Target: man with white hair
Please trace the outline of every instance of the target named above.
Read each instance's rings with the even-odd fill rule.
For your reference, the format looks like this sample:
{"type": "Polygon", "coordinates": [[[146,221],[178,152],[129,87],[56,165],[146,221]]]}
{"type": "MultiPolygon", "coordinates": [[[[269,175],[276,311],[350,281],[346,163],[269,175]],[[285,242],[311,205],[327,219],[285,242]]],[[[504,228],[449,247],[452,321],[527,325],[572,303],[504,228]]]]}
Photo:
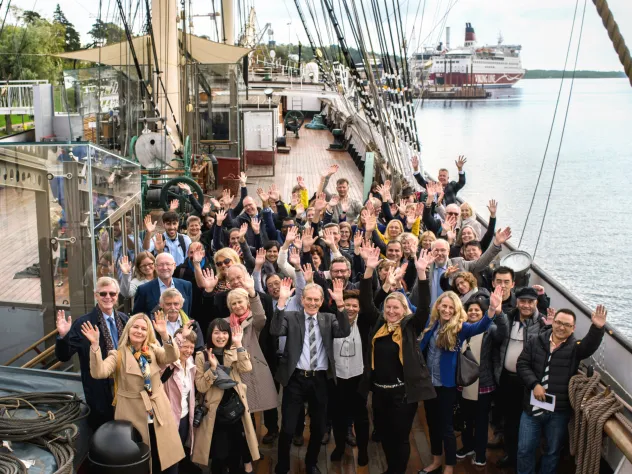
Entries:
{"type": "Polygon", "coordinates": [[[155,266],[158,277],[138,287],[134,301],[133,314],[144,313],[149,315],[158,307],[160,296],[167,288],[176,288],[184,298],[184,302],[182,308],[186,314],[190,313],[192,297],[192,286],[190,282],[172,277],[176,267],[176,263],[173,256],[168,253],[160,253],[156,258],[155,266]]]}
{"type": "MultiPolygon", "coordinates": [[[[445,239],[438,239],[432,243],[431,247],[434,258],[434,262],[429,266],[428,273],[428,278],[430,282],[431,294],[431,307],[439,296],[443,293],[440,283],[441,276],[445,273],[449,275],[464,271],[472,272],[475,275],[480,271],[488,266],[496,256],[502,250],[502,246],[511,236],[511,228],[497,231],[492,244],[479,259],[471,261],[467,261],[461,257],[450,259],[449,257],[450,245],[445,239]]],[[[411,302],[417,306],[419,302],[418,287],[416,282],[411,293],[411,302]]]]}
{"type": "MultiPolygon", "coordinates": [[[[190,330],[194,330],[197,335],[197,339],[195,347],[196,352],[204,349],[204,342],[202,332],[199,324],[195,321],[190,319],[189,317],[182,309],[184,302],[184,298],[180,292],[174,288],[167,288],[161,295],[159,301],[160,310],[156,311],[151,315],[151,320],[155,319],[156,314],[162,312],[166,317],[167,332],[172,338],[179,329],[184,328],[185,336],[190,330]]],[[[158,342],[162,342],[159,334],[155,334],[158,342]]]]}
{"type": "Polygon", "coordinates": [[[115,279],[108,277],[102,277],[97,280],[96,288],[94,293],[97,304],[91,312],[75,319],[73,323],[70,315],[66,316],[63,310],[57,311],[56,325],[58,332],[55,348],[55,356],[62,362],[67,362],[75,353],[79,357],[81,377],[85,395],[86,401],[91,410],[88,420],[89,425],[94,431],[103,424],[114,419],[114,413],[112,405],[113,397],[113,378],[95,380],[90,373],[90,343],[81,333],[82,324],[88,322],[99,329],[99,341],[102,357],[106,358],[110,350],[117,349],[119,338],[129,317],[115,309],[118,300],[119,286],[115,279]]]}

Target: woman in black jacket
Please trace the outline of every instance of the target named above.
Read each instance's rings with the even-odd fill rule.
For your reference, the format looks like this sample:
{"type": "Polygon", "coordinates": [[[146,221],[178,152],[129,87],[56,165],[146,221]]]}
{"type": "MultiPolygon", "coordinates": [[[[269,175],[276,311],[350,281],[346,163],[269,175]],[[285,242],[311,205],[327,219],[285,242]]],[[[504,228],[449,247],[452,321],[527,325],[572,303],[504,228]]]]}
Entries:
{"type": "Polygon", "coordinates": [[[385,300],[383,314],[373,305],[372,273],[377,265],[378,254],[373,253],[367,262],[367,272],[361,282],[360,291],[360,312],[373,315],[378,320],[370,332],[363,378],[359,390],[366,396],[369,390],[373,392],[373,403],[376,429],[380,434],[389,474],[403,474],[406,470],[410,453],[409,435],[419,401],[436,397],[427,368],[416,341],[425,326],[429,316],[430,292],[425,270],[434,259],[429,252],[423,251],[415,262],[419,279],[420,303],[414,316],[403,293],[396,292],[389,294],[385,300]]]}

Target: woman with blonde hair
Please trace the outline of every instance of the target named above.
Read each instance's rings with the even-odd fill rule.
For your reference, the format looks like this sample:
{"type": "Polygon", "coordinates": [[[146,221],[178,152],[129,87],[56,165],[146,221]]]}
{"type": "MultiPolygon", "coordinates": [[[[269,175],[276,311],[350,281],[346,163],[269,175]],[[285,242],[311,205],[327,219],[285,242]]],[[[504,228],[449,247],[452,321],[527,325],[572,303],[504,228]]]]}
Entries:
{"type": "Polygon", "coordinates": [[[131,317],[123,330],[116,350],[110,351],[106,359],[102,359],[99,341],[99,329],[88,321],[82,325],[82,333],[90,343],[90,375],[96,379],[114,378],[114,391],[115,419],[130,421],[141,434],[144,443],[151,447],[152,465],[152,473],[177,473],[177,464],[185,455],[169,401],[161,382],[161,368],[178,360],[179,350],[168,333],[164,316],[152,323],[147,315],[140,313],[131,317]],[[161,336],[163,343],[162,348],[156,341],[154,330],[161,336]]]}
{"type": "Polygon", "coordinates": [[[218,282],[214,289],[214,293],[220,293],[229,290],[226,280],[226,270],[233,265],[242,263],[241,262],[240,258],[236,251],[228,247],[223,247],[214,254],[214,261],[217,273],[218,282]]]}
{"type": "Polygon", "coordinates": [[[384,301],[383,311],[378,310],[373,301],[372,275],[379,262],[379,250],[373,249],[367,260],[365,273],[360,285],[360,312],[378,321],[369,332],[367,346],[364,350],[364,374],[357,390],[366,397],[371,390],[376,430],[379,434],[387,463],[387,473],[405,473],[410,455],[409,436],[419,401],[434,397],[435,393],[430,381],[427,369],[418,352],[416,341],[429,317],[430,292],[425,269],[434,260],[430,252],[423,251],[415,262],[418,275],[418,282],[420,301],[416,311],[413,315],[404,294],[397,291],[389,294],[384,301]]]}
{"type": "Polygon", "coordinates": [[[482,234],[480,225],[476,219],[476,214],[471,204],[466,202],[463,202],[460,207],[461,213],[457,224],[457,228],[462,229],[466,226],[471,226],[474,230],[477,236],[483,235],[482,234]]]}
{"type": "Polygon", "coordinates": [[[127,256],[123,256],[119,263],[119,267],[123,275],[120,282],[120,287],[121,295],[127,298],[133,299],[139,286],[152,280],[157,276],[155,268],[155,256],[151,253],[147,251],[141,251],[136,257],[134,263],[133,272],[127,256]]]}
{"type": "Polygon", "coordinates": [[[428,324],[424,330],[420,344],[420,351],[425,357],[435,391],[436,397],[424,401],[433,458],[433,462],[418,473],[420,474],[441,473],[452,474],[456,461],[456,441],[453,424],[453,407],[456,401],[457,391],[456,381],[457,355],[463,343],[471,337],[485,332],[491,324],[497,312],[501,312],[502,298],[502,288],[497,287],[491,298],[487,316],[474,323],[469,323],[467,315],[457,294],[451,291],[446,292],[440,295],[433,306],[428,324]],[[445,468],[442,472],[442,454],[445,448],[445,468]]]}
{"type": "Polygon", "coordinates": [[[427,250],[431,249],[432,244],[436,239],[436,235],[431,231],[428,230],[423,232],[419,238],[420,245],[423,250],[427,250]]]}

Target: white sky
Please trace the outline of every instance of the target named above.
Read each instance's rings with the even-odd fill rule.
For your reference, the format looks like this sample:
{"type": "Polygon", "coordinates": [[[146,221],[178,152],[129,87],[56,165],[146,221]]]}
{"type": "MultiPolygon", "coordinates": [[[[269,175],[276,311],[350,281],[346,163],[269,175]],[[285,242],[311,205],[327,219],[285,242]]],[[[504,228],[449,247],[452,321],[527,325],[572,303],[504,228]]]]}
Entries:
{"type": "MultiPolygon", "coordinates": [[[[566,52],[576,0],[426,0],[425,13],[420,36],[421,8],[417,17],[415,32],[411,40],[411,33],[417,7],[425,0],[399,0],[402,11],[402,21],[407,24],[407,37],[414,50],[421,37],[426,38],[431,32],[429,43],[436,41],[441,28],[439,19],[443,17],[449,5],[454,5],[447,17],[447,26],[451,27],[451,46],[455,47],[463,43],[465,23],[470,22],[475,28],[479,44],[495,43],[500,31],[506,43],[522,45],[523,66],[528,69],[562,69],[566,52]]],[[[594,6],[591,0],[587,0],[586,13],[578,69],[605,70],[623,70],[594,6]]],[[[300,39],[304,46],[308,43],[293,0],[246,0],[256,7],[259,27],[269,22],[274,30],[277,43],[287,43],[289,39],[295,44],[300,39]]],[[[91,40],[87,33],[97,17],[99,6],[98,0],[24,0],[18,3],[25,9],[34,9],[44,16],[50,18],[58,2],[64,13],[80,32],[83,44],[91,40]]],[[[628,0],[608,0],[628,45],[632,45],[632,2],[628,0]]],[[[209,18],[194,18],[194,33],[215,38],[215,26],[209,18]]],[[[212,1],[192,0],[194,13],[202,14],[212,12],[212,1]]],[[[103,1],[103,21],[112,21],[116,1],[103,1]],[[110,13],[106,18],[108,4],[110,13]]],[[[576,35],[579,29],[584,0],[580,0],[576,25],[576,35]]],[[[347,24],[343,21],[350,45],[354,46],[347,24]]],[[[125,5],[135,5],[136,1],[124,0],[125,5]]],[[[573,68],[574,52],[569,61],[569,68],[573,68]]],[[[332,0],[338,9],[341,0],[332,0]]],[[[15,19],[8,17],[7,22],[15,23],[15,19]]],[[[310,31],[314,35],[314,27],[310,24],[310,31]]],[[[305,0],[301,0],[301,4],[305,10],[305,0]]],[[[215,0],[218,11],[220,0],[215,0]]],[[[386,0],[390,8],[393,2],[386,0]]],[[[328,43],[326,35],[322,41],[328,43]]],[[[384,6],[384,1],[377,1],[384,6]]]]}

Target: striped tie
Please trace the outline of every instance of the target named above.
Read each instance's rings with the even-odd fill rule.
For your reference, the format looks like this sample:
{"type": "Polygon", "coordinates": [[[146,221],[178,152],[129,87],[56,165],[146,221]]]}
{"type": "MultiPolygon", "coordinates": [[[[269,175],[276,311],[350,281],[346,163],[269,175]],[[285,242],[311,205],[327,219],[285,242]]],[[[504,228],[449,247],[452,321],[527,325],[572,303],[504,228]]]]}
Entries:
{"type": "MultiPolygon", "coordinates": [[[[541,383],[541,384],[545,391],[548,391],[549,370],[551,358],[552,353],[549,353],[543,376],[541,383]]],[[[542,414],[543,414],[544,410],[542,409],[543,408],[535,407],[532,412],[533,417],[534,416],[538,416],[542,414]]]]}
{"type": "Polygon", "coordinates": [[[309,317],[309,331],[308,335],[309,337],[310,359],[310,370],[316,370],[317,366],[317,353],[316,340],[315,321],[315,317],[309,317]]]}

